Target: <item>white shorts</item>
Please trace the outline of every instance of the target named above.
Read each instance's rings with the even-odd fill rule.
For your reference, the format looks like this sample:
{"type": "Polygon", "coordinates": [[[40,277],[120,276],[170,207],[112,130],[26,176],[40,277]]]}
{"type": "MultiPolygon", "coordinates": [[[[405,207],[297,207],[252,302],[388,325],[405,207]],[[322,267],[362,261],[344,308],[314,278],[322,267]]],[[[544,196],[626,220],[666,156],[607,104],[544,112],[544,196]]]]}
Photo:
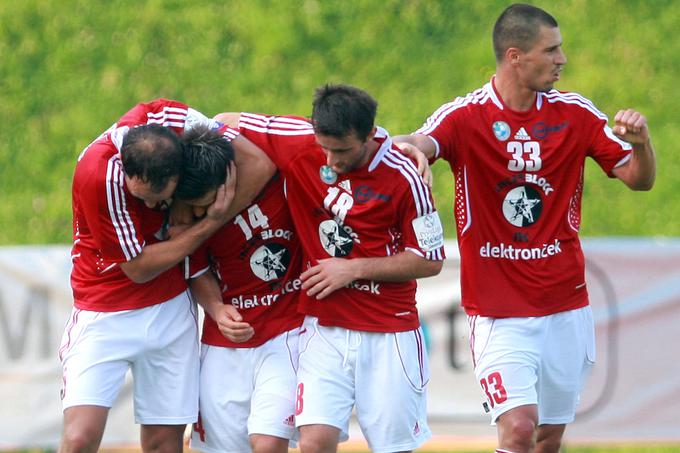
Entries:
{"type": "Polygon", "coordinates": [[[59,353],[63,370],[62,404],[64,409],[81,405],[112,406],[122,387],[127,370],[131,368],[134,385],[135,423],[146,425],[178,425],[196,422],[198,410],[198,374],[199,370],[196,307],[185,292],[168,301],[140,309],[112,312],[96,312],[74,308],[63,335],[59,353]]]}
{"type": "Polygon", "coordinates": [[[591,308],[589,306],[542,317],[514,318],[493,318],[477,316],[468,317],[470,328],[470,340],[476,377],[485,395],[492,417],[492,424],[506,411],[522,405],[538,405],[539,424],[565,424],[573,421],[582,388],[595,360],[595,345],[594,326],[591,308]]]}
{"type": "MultiPolygon", "coordinates": [[[[262,434],[287,439],[295,439],[294,414],[294,401],[296,382],[298,335],[299,327],[278,336],[255,348],[230,348],[202,344],[201,356],[200,395],[200,421],[194,424],[190,448],[206,452],[251,452],[249,435],[262,434]]],[[[290,447],[296,447],[293,441],[290,447]]]]}
{"type": "Polygon", "coordinates": [[[396,333],[377,333],[356,331],[338,327],[325,327],[318,324],[318,318],[307,316],[300,331],[300,360],[298,372],[298,386],[296,394],[296,425],[323,424],[341,429],[340,441],[348,439],[349,420],[354,406],[359,424],[371,450],[378,453],[411,450],[415,449],[432,436],[427,423],[426,386],[429,379],[429,368],[421,329],[396,333]]]}

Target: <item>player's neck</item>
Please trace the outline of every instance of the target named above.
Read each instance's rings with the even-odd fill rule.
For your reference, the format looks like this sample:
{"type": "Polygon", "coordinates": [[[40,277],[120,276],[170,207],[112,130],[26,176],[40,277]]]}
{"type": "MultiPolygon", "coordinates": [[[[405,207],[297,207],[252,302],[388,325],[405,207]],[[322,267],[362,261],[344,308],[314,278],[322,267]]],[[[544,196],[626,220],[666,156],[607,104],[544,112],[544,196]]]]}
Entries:
{"type": "Polygon", "coordinates": [[[536,91],[524,86],[510,74],[498,71],[494,79],[494,85],[504,104],[512,110],[522,112],[530,110],[535,103],[536,95],[536,91]]]}

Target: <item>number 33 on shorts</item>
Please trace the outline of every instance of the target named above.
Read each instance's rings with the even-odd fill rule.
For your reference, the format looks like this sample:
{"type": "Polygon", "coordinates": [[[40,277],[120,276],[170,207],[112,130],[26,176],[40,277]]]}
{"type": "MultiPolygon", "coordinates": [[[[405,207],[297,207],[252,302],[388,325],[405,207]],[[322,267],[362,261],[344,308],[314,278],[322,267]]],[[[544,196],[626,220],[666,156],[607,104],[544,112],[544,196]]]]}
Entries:
{"type": "Polygon", "coordinates": [[[480,384],[492,408],[497,404],[501,404],[507,400],[507,392],[504,386],[500,372],[494,372],[480,379],[480,384]]]}

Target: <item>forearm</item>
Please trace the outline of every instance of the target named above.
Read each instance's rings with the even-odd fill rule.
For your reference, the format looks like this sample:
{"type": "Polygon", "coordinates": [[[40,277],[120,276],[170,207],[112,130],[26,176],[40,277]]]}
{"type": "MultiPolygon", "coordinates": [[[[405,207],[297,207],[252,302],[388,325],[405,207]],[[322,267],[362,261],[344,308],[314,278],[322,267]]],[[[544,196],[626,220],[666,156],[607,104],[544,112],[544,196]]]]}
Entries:
{"type": "Polygon", "coordinates": [[[387,282],[400,282],[437,275],[441,270],[444,261],[429,260],[409,251],[406,251],[395,255],[387,257],[367,258],[357,258],[350,260],[356,279],[360,279],[387,282]]]}
{"type": "Polygon", "coordinates": [[[193,252],[201,243],[212,235],[224,223],[208,218],[204,218],[182,232],[165,241],[145,246],[140,254],[130,261],[119,264],[122,270],[134,283],[146,283],[170,268],[176,265],[193,252]]]}
{"type": "Polygon", "coordinates": [[[398,147],[400,143],[406,143],[412,145],[416,147],[429,159],[434,159],[436,151],[436,147],[434,141],[429,137],[425,135],[421,134],[413,134],[411,135],[398,135],[393,137],[393,141],[398,147]]]}
{"type": "Polygon", "coordinates": [[[655,181],[656,171],[656,162],[654,149],[650,138],[645,143],[633,145],[633,153],[628,163],[623,168],[622,176],[618,176],[627,186],[633,190],[647,191],[653,187],[655,181]]]}
{"type": "Polygon", "coordinates": [[[276,168],[274,164],[262,150],[244,137],[240,136],[231,142],[235,150],[235,163],[237,168],[238,176],[236,184],[236,190],[234,198],[230,205],[224,220],[228,221],[235,217],[241,211],[251,205],[253,201],[276,172],[276,168]]]}
{"type": "Polygon", "coordinates": [[[200,276],[190,281],[190,287],[193,297],[209,316],[215,319],[217,316],[217,311],[223,304],[222,296],[218,281],[210,270],[200,276]]]}

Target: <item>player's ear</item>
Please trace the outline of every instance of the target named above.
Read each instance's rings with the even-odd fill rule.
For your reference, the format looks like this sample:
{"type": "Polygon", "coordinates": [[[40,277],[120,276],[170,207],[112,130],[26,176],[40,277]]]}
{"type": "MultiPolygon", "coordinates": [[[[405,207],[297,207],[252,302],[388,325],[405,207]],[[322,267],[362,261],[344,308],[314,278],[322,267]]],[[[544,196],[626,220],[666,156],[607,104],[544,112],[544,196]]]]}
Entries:
{"type": "Polygon", "coordinates": [[[514,66],[519,65],[521,50],[515,47],[510,47],[506,50],[505,54],[505,58],[507,62],[514,66]]]}

